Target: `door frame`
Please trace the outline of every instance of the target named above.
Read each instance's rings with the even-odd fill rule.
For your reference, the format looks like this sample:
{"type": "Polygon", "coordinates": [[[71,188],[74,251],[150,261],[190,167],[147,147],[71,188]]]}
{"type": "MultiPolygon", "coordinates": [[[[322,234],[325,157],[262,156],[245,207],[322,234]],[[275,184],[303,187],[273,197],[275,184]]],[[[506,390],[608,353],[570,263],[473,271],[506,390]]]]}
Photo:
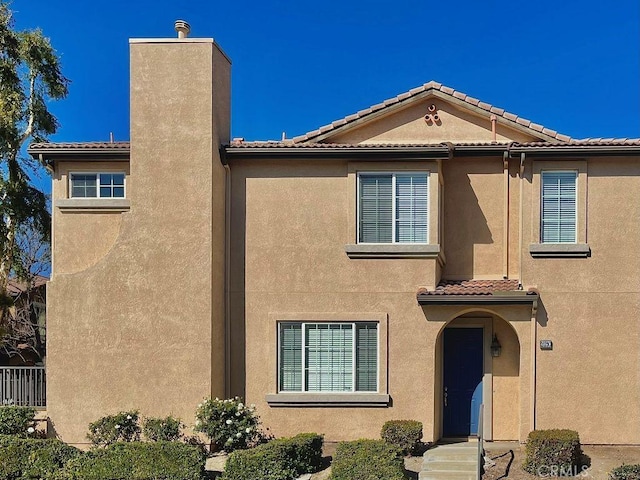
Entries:
{"type": "Polygon", "coordinates": [[[448,328],[483,328],[483,375],[482,379],[483,385],[482,391],[484,408],[483,415],[483,433],[484,439],[489,441],[493,439],[492,429],[493,419],[492,395],[493,389],[492,359],[490,348],[493,336],[493,317],[456,317],[444,327],[441,331],[440,351],[438,353],[441,359],[439,372],[440,378],[440,387],[437,393],[440,397],[439,405],[440,405],[439,423],[441,439],[443,438],[444,430],[444,403],[442,400],[444,396],[444,330],[448,328]]]}

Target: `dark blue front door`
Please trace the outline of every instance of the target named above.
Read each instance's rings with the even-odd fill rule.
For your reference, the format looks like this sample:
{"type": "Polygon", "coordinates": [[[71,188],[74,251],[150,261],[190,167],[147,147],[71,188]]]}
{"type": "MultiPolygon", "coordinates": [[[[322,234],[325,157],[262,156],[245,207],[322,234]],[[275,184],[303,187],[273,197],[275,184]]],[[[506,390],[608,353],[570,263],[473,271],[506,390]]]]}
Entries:
{"type": "Polygon", "coordinates": [[[447,328],[444,333],[443,388],[444,392],[443,409],[443,436],[448,437],[476,435],[478,431],[478,420],[479,408],[482,402],[483,354],[483,328],[447,328]]]}

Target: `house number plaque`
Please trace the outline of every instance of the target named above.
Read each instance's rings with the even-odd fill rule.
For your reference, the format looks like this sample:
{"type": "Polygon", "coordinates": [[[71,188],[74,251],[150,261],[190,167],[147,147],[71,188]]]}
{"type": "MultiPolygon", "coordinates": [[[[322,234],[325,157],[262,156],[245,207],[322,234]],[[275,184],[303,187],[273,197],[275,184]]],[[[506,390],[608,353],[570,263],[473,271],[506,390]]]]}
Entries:
{"type": "Polygon", "coordinates": [[[540,343],[540,349],[543,350],[552,350],[553,348],[553,344],[551,340],[541,340],[540,343]]]}

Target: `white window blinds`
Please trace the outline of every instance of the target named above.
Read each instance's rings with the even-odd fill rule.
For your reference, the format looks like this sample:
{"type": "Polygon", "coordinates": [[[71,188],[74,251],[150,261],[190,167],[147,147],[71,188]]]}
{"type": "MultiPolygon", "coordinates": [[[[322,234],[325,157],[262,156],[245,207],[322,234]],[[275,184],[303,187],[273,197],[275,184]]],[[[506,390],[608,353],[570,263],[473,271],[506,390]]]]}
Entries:
{"type": "Polygon", "coordinates": [[[541,243],[576,243],[576,225],[577,219],[576,196],[577,172],[542,171],[541,243]]]}
{"type": "Polygon", "coordinates": [[[284,392],[349,392],[353,391],[368,392],[377,392],[378,364],[378,336],[377,323],[371,322],[350,323],[336,322],[334,323],[281,323],[279,334],[280,339],[279,356],[279,391],[284,392]]]}
{"type": "Polygon", "coordinates": [[[358,223],[359,232],[358,237],[359,243],[428,243],[428,173],[379,174],[359,174],[358,223]]]}

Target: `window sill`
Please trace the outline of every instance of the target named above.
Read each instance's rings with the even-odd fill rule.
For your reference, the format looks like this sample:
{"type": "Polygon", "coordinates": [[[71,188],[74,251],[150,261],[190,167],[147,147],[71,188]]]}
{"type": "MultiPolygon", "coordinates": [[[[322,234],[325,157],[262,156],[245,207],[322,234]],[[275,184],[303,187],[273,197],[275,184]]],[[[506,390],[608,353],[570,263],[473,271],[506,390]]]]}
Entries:
{"type": "Polygon", "coordinates": [[[281,393],[277,394],[267,394],[265,398],[270,407],[329,407],[333,406],[340,407],[385,407],[389,406],[390,398],[389,394],[367,393],[329,393],[325,394],[317,393],[281,393]]]}
{"type": "Polygon", "coordinates": [[[348,257],[353,259],[370,258],[438,258],[441,253],[439,245],[429,244],[350,244],[345,246],[345,251],[348,257]]]}
{"type": "Polygon", "coordinates": [[[128,199],[116,198],[70,198],[66,199],[57,199],[54,206],[65,212],[86,212],[90,211],[109,212],[119,212],[128,211],[130,208],[130,202],[128,199]]]}
{"type": "Polygon", "coordinates": [[[530,253],[533,258],[586,258],[591,256],[591,251],[588,244],[566,244],[558,243],[550,244],[530,244],[529,249],[530,253]]]}

